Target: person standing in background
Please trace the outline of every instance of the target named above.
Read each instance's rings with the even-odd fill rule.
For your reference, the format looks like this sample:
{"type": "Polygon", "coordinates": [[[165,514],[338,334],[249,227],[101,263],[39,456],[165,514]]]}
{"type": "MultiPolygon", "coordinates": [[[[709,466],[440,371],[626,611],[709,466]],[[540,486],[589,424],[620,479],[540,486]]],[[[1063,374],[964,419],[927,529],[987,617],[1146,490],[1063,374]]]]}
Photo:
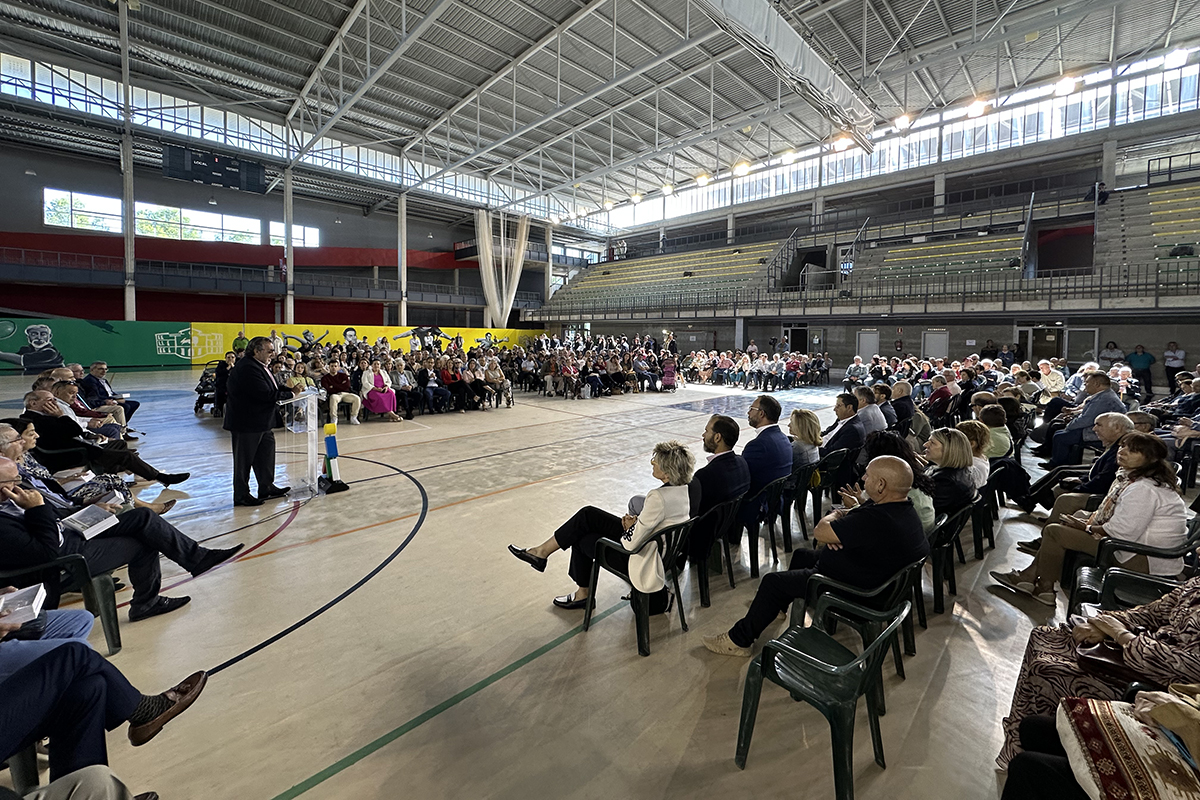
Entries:
{"type": "Polygon", "coordinates": [[[1146,352],[1144,346],[1139,344],[1136,347],[1134,352],[1127,355],[1126,362],[1132,370],[1133,377],[1139,381],[1141,389],[1144,391],[1143,402],[1149,401],[1154,395],[1151,383],[1152,377],[1150,368],[1157,360],[1154,355],[1146,352]]]}
{"type": "Polygon", "coordinates": [[[248,357],[238,361],[229,374],[227,389],[227,403],[223,428],[231,433],[234,468],[233,488],[234,506],[260,506],[266,500],[284,496],[290,491],[289,487],[274,486],[275,462],[275,442],[272,428],[276,427],[277,402],[299,395],[303,389],[299,383],[291,389],[280,388],[268,366],[275,353],[274,343],[268,337],[256,337],[248,343],[248,357]],[[249,489],[249,476],[252,468],[258,485],[258,497],[251,495],[249,489]]]}
{"type": "Polygon", "coordinates": [[[238,333],[237,337],[233,340],[232,349],[236,352],[244,351],[248,347],[249,341],[245,336],[243,330],[238,333]]]}
{"type": "Polygon", "coordinates": [[[1164,364],[1170,392],[1173,395],[1178,389],[1176,378],[1177,374],[1184,369],[1186,354],[1184,350],[1180,348],[1176,342],[1170,341],[1164,353],[1164,364]]]}

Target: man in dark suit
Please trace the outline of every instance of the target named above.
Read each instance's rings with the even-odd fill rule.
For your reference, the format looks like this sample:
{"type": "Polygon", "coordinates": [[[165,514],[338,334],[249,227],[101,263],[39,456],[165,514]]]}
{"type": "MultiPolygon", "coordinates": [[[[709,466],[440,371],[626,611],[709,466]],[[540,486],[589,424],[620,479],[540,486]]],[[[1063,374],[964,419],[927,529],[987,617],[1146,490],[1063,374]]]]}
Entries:
{"type": "MultiPolygon", "coordinates": [[[[764,487],[773,481],[791,474],[792,466],[792,451],[790,443],[778,426],[781,409],[779,402],[769,395],[759,395],[747,411],[747,419],[757,434],[745,446],[742,453],[750,472],[750,484],[745,493],[747,501],[755,498],[764,487]]],[[[759,520],[762,509],[762,503],[743,502],[739,517],[744,526],[753,531],[759,520]]],[[[740,541],[740,529],[736,535],[740,541]]]]}
{"type": "MultiPolygon", "coordinates": [[[[205,548],[173,527],[150,509],[136,508],[121,514],[115,524],[90,539],[61,525],[59,519],[80,510],[67,499],[42,486],[24,490],[16,463],[0,456],[0,563],[10,568],[32,567],[71,554],[83,554],[92,574],[100,574],[127,564],[134,592],[130,605],[130,620],[135,621],[171,612],[187,604],[189,597],[166,597],[159,594],[161,586],[160,553],[197,576],[208,571],[237,554],[243,546],[216,550],[205,548]]],[[[58,587],[47,585],[51,607],[57,604],[58,587]]]]}
{"type": "Polygon", "coordinates": [[[835,401],[834,410],[837,421],[834,426],[823,431],[824,443],[819,450],[822,456],[841,449],[856,450],[862,447],[865,442],[865,432],[861,419],[857,416],[858,400],[853,393],[844,393],[838,395],[835,401]]]}
{"type": "Polygon", "coordinates": [[[282,388],[276,382],[268,366],[275,353],[273,341],[266,337],[256,337],[250,341],[246,357],[239,361],[229,373],[227,391],[227,403],[223,427],[231,432],[234,467],[233,490],[235,506],[259,506],[266,500],[286,496],[291,487],[276,487],[273,482],[275,470],[275,442],[272,430],[276,425],[278,402],[300,394],[303,388],[299,383],[291,389],[282,388]],[[252,469],[254,473],[260,495],[256,497],[250,494],[249,477],[252,469]]]}
{"type": "Polygon", "coordinates": [[[89,374],[80,380],[79,388],[89,406],[94,407],[110,404],[120,405],[124,411],[126,422],[130,420],[140,406],[140,402],[135,400],[123,397],[113,389],[108,379],[108,365],[104,362],[93,362],[89,369],[89,374]]]}
{"type": "Polygon", "coordinates": [[[85,440],[86,431],[77,421],[67,416],[51,393],[44,390],[28,392],[24,398],[25,409],[20,418],[32,422],[39,438],[37,450],[32,454],[52,472],[84,465],[98,473],[114,473],[129,472],[143,479],[157,481],[167,486],[187,480],[191,473],[163,473],[145,462],[119,438],[99,445],[85,440]]]}
{"type": "MultiPolygon", "coordinates": [[[[749,468],[743,456],[732,451],[740,435],[738,423],[732,417],[715,415],[710,418],[703,435],[704,451],[714,454],[705,466],[695,472],[691,485],[700,493],[698,505],[694,504],[693,516],[703,515],[719,504],[743,495],[749,487],[751,480],[749,468]]],[[[702,559],[711,547],[717,532],[713,530],[704,530],[698,525],[693,527],[689,539],[689,555],[694,560],[702,559]]]]}
{"type": "Polygon", "coordinates": [[[907,381],[898,381],[892,388],[891,404],[896,416],[897,422],[901,423],[914,417],[916,411],[914,402],[911,395],[912,385],[907,381]]]}

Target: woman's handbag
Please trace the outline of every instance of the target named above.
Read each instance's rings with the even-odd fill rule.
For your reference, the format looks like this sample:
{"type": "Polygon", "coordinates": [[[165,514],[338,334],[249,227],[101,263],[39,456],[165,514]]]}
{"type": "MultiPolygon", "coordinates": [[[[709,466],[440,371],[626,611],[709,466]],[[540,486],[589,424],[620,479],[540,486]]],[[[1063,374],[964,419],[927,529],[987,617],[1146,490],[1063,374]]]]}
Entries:
{"type": "Polygon", "coordinates": [[[1076,648],[1077,659],[1081,669],[1090,674],[1103,679],[1119,683],[1130,683],[1142,680],[1142,676],[1125,664],[1124,649],[1114,641],[1107,639],[1098,643],[1079,643],[1076,648]]]}

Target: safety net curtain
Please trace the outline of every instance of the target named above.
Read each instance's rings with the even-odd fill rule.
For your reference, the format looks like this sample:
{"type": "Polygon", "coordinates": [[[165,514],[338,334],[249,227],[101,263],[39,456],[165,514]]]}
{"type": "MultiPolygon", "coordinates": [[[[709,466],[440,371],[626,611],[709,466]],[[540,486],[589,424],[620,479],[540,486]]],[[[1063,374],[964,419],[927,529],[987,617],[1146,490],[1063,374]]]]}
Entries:
{"type": "Polygon", "coordinates": [[[501,216],[499,228],[500,242],[499,265],[497,261],[491,228],[491,215],[483,210],[477,210],[475,214],[481,281],[493,325],[505,326],[512,308],[523,267],[528,240],[530,221],[529,216],[523,216],[518,219],[515,241],[508,241],[505,217],[501,216]]]}

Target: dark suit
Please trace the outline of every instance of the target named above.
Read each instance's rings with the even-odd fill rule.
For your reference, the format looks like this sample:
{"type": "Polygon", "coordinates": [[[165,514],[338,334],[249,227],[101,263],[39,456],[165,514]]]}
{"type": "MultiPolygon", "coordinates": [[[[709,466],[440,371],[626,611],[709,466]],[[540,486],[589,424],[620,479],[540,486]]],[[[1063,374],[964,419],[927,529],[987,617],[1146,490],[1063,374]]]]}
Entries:
{"type": "MultiPolygon", "coordinates": [[[[743,456],[729,451],[714,457],[709,463],[695,472],[691,486],[698,489],[700,494],[698,506],[692,510],[695,516],[702,515],[721,503],[745,494],[751,483],[750,469],[743,456]]],[[[711,547],[717,532],[698,525],[693,527],[689,539],[689,556],[696,560],[702,559],[711,547]]]]}
{"type": "Polygon", "coordinates": [[[117,669],[83,642],[67,642],[18,670],[0,684],[0,760],[4,760],[46,737],[51,739],[50,778],[54,780],[84,767],[108,764],[105,731],[115,729],[134,713],[142,696],[117,669]]]}
{"type": "MultiPolygon", "coordinates": [[[[89,406],[94,407],[105,405],[110,402],[115,403],[122,398],[113,391],[107,381],[100,379],[93,375],[89,374],[79,381],[78,387],[80,392],[89,406]]],[[[140,406],[140,402],[130,399],[125,399],[120,404],[124,409],[127,423],[140,406]]]]}
{"type": "Polygon", "coordinates": [[[1106,494],[1116,478],[1118,467],[1117,460],[1119,441],[1109,447],[1093,461],[1087,477],[1076,487],[1071,491],[1090,494],[1106,494]]]}
{"type": "Polygon", "coordinates": [[[260,496],[264,496],[274,485],[275,459],[275,442],[272,428],[277,427],[278,401],[294,397],[290,389],[280,388],[266,366],[248,354],[233,367],[228,378],[226,411],[223,420],[223,428],[231,433],[234,466],[233,485],[234,503],[250,500],[249,477],[253,469],[260,496]]]}
{"type": "MultiPolygon", "coordinates": [[[[742,455],[750,471],[750,484],[744,493],[747,500],[754,498],[767,485],[773,481],[791,474],[792,468],[792,449],[789,441],[777,425],[768,425],[744,446],[742,455]]],[[[761,505],[743,503],[739,517],[743,524],[751,528],[758,523],[761,505]]]]}
{"type": "Polygon", "coordinates": [[[32,422],[39,437],[39,444],[33,451],[34,457],[53,472],[76,467],[85,466],[98,473],[118,473],[127,471],[149,480],[157,480],[160,474],[158,470],[144,462],[125,442],[118,439],[99,445],[80,439],[85,430],[69,417],[55,417],[27,410],[20,417],[32,422]]]}
{"type": "Polygon", "coordinates": [[[915,414],[915,405],[911,396],[907,395],[900,397],[896,397],[891,400],[891,405],[895,412],[897,421],[901,422],[907,419],[911,419],[915,414]]]}
{"type": "Polygon", "coordinates": [[[865,442],[866,435],[860,418],[856,415],[847,419],[831,438],[827,439],[820,449],[822,457],[837,450],[846,449],[853,451],[862,447],[865,442]]]}

